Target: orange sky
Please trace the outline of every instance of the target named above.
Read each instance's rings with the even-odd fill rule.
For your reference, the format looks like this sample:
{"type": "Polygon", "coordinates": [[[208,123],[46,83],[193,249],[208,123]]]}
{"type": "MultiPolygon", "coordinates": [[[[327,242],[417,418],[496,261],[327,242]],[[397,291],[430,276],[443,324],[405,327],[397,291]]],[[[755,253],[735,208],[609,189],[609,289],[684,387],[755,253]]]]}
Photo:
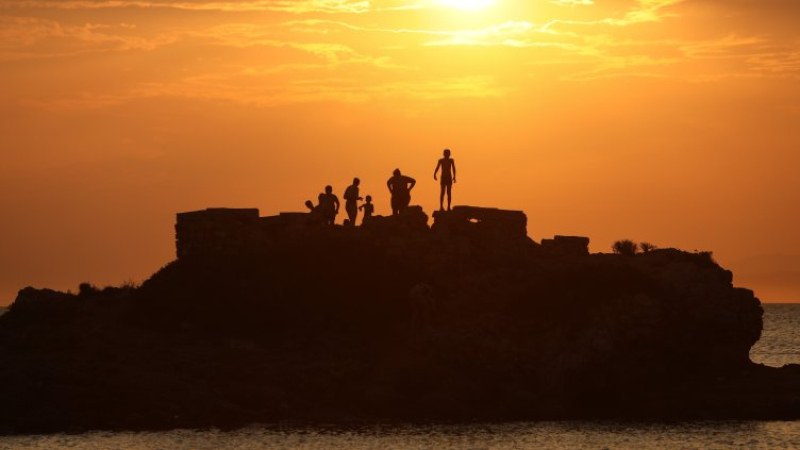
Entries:
{"type": "Polygon", "coordinates": [[[27,285],[74,290],[81,281],[103,284],[139,281],[173,258],[174,213],[213,206],[259,207],[263,214],[299,209],[328,183],[340,194],[354,175],[362,178],[362,193],[374,195],[378,215],[389,211],[385,181],[396,166],[419,181],[414,200],[430,211],[438,199],[432,172],[443,147],[452,147],[459,171],[455,203],[526,210],[533,239],[560,234],[590,235],[593,251],[608,251],[614,239],[628,238],[692,250],[712,250],[720,263],[735,271],[736,284],[752,288],[763,301],[800,301],[800,176],[800,27],[800,2],[793,0],[356,0],[3,0],[0,4],[0,211],[0,305],[10,303],[19,289],[27,285]]]}

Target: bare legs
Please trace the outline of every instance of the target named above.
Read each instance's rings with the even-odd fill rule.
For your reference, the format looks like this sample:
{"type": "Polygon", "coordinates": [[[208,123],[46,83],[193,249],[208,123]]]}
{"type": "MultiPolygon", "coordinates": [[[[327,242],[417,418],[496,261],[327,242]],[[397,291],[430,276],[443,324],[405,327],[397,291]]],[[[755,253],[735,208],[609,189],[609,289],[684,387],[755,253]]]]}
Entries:
{"type": "Polygon", "coordinates": [[[444,211],[443,201],[444,203],[444,199],[445,193],[447,196],[447,210],[449,211],[451,210],[452,184],[450,183],[442,183],[440,193],[440,210],[444,211]]]}

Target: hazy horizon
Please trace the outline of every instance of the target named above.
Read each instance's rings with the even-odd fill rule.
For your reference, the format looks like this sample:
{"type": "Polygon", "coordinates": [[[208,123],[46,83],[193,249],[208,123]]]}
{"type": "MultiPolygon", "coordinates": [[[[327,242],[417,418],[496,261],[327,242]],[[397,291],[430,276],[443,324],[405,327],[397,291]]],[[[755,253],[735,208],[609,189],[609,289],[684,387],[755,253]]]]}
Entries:
{"type": "Polygon", "coordinates": [[[212,207],[258,207],[263,215],[302,210],[329,183],[339,196],[355,175],[362,179],[362,193],[374,196],[377,214],[389,213],[385,182],[396,166],[419,181],[412,200],[431,213],[438,202],[438,186],[431,176],[443,148],[451,148],[459,169],[453,203],[523,210],[528,216],[528,234],[537,241],[558,234],[590,236],[592,252],[609,252],[613,241],[625,238],[689,250],[713,251],[715,260],[734,272],[736,285],[750,288],[765,302],[800,301],[800,234],[796,233],[800,203],[800,126],[800,1],[757,0],[297,0],[217,1],[8,0],[0,3],[0,128],[4,160],[0,168],[0,248],[0,305],[8,304],[25,285],[76,290],[80,281],[103,285],[142,280],[174,258],[174,213],[212,207]]]}

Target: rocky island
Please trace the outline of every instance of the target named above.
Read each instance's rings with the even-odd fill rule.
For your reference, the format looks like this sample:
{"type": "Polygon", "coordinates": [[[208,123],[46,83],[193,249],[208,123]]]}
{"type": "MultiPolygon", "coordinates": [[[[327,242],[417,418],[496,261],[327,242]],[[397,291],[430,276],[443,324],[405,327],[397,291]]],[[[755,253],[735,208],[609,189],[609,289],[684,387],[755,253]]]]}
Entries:
{"type": "Polygon", "coordinates": [[[319,226],[304,212],[261,217],[256,209],[214,209],[178,214],[176,228],[177,257],[139,286],[98,288],[84,283],[76,294],[29,287],[22,290],[8,312],[0,317],[0,433],[14,433],[195,427],[236,427],[254,423],[299,422],[328,423],[601,419],[642,420],[711,419],[800,419],[800,365],[773,368],[751,363],[748,354],[762,330],[762,307],[750,290],[733,287],[731,272],[720,267],[709,254],[662,248],[635,255],[589,254],[589,238],[558,236],[537,243],[527,236],[527,218],[522,212],[469,207],[434,213],[432,225],[420,207],[410,207],[398,216],[374,218],[362,227],[319,226]]]}

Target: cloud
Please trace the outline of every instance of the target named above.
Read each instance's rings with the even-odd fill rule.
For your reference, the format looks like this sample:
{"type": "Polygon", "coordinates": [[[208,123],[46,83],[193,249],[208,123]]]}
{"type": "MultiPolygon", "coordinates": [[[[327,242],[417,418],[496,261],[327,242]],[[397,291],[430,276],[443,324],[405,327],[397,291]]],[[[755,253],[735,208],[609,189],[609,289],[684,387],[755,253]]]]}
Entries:
{"type": "Polygon", "coordinates": [[[71,25],[48,19],[32,17],[22,17],[0,16],[0,62],[70,56],[96,52],[142,50],[151,50],[174,42],[179,38],[176,33],[162,33],[151,37],[141,36],[132,32],[134,27],[126,23],[110,24],[86,23],[79,25],[71,25]]]}
{"type": "Polygon", "coordinates": [[[242,48],[264,47],[295,50],[323,60],[327,63],[319,67],[326,67],[330,68],[340,65],[351,64],[365,65],[388,69],[398,69],[403,68],[392,62],[390,58],[383,55],[371,56],[357,51],[350,46],[343,43],[319,40],[305,41],[296,39],[296,36],[287,36],[275,27],[243,23],[231,23],[212,27],[201,31],[193,32],[191,36],[210,40],[219,45],[242,48]]]}
{"type": "Polygon", "coordinates": [[[774,40],[763,37],[740,37],[733,34],[722,38],[697,42],[684,43],[681,48],[687,58],[698,60],[726,62],[737,64],[740,69],[735,73],[740,76],[779,76],[795,78],[800,78],[800,39],[784,42],[774,40]]]}
{"type": "Polygon", "coordinates": [[[753,14],[762,14],[783,15],[789,12],[800,12],[800,4],[795,0],[693,0],[692,2],[698,5],[719,8],[723,8],[729,11],[741,11],[753,14]]]}
{"type": "Polygon", "coordinates": [[[268,0],[232,1],[206,1],[108,0],[67,0],[61,1],[39,0],[5,0],[0,7],[0,9],[44,9],[67,10],[120,9],[130,8],[153,9],[170,9],[192,11],[251,12],[283,12],[299,14],[308,13],[351,13],[356,14],[365,13],[370,10],[370,2],[366,0],[268,0]]]}
{"type": "Polygon", "coordinates": [[[392,80],[364,84],[362,80],[340,77],[299,78],[280,81],[264,76],[276,73],[270,67],[263,69],[244,69],[238,72],[210,74],[187,78],[167,83],[146,83],[129,93],[131,98],[166,97],[229,102],[250,106],[267,107],[289,104],[325,102],[357,103],[417,100],[424,102],[434,102],[446,99],[477,99],[499,97],[506,95],[509,89],[500,85],[490,76],[467,76],[438,79],[392,80]]]}
{"type": "Polygon", "coordinates": [[[527,21],[509,21],[481,28],[448,30],[400,28],[385,28],[357,26],[340,21],[310,19],[286,22],[282,25],[297,33],[328,35],[339,32],[350,32],[417,36],[422,40],[408,41],[406,45],[396,47],[409,48],[419,46],[435,47],[454,46],[486,46],[527,47],[553,47],[569,49],[571,44],[565,41],[570,35],[547,30],[541,26],[527,21]]]}
{"type": "Polygon", "coordinates": [[[598,39],[584,47],[585,55],[592,55],[596,60],[594,66],[588,70],[567,75],[564,79],[581,80],[616,77],[655,77],[680,79],[695,82],[712,82],[730,78],[779,78],[800,79],[800,41],[783,42],[759,37],[741,37],[730,35],[725,37],[693,40],[616,40],[612,38],[598,39]]]}
{"type": "Polygon", "coordinates": [[[432,33],[443,36],[442,39],[427,42],[425,45],[437,46],[460,45],[528,47],[553,45],[560,46],[565,44],[550,42],[543,42],[539,37],[551,38],[553,33],[548,32],[527,21],[512,21],[484,28],[471,30],[461,30],[432,33]]]}
{"type": "Polygon", "coordinates": [[[587,6],[594,5],[594,0],[551,0],[551,3],[556,4],[560,6],[587,6]]]}
{"type": "Polygon", "coordinates": [[[686,0],[636,0],[635,4],[630,8],[623,11],[604,11],[604,16],[591,19],[564,19],[556,18],[549,21],[543,28],[545,30],[555,31],[558,29],[563,32],[565,28],[573,30],[577,27],[584,33],[587,27],[605,26],[608,27],[625,27],[652,22],[660,22],[668,18],[674,18],[676,14],[666,11],[667,8],[684,2],[686,0]]]}
{"type": "MultiPolygon", "coordinates": [[[[0,9],[27,8],[28,17],[0,16],[0,64],[26,59],[66,58],[87,54],[135,52],[140,61],[124,78],[98,86],[79,86],[48,98],[28,98],[30,104],[60,108],[105,107],[140,98],[168,96],[261,105],[319,101],[357,102],[406,98],[428,101],[447,98],[481,98],[507,95],[521,86],[503,86],[495,80],[519,80],[542,74],[569,82],[614,77],[645,77],[700,81],[739,77],[771,77],[794,78],[800,76],[800,38],[787,39],[743,29],[735,33],[719,31],[721,0],[644,0],[540,0],[543,8],[510,20],[504,18],[462,22],[418,20],[420,13],[402,10],[431,7],[430,0],[378,0],[374,1],[336,0],[269,0],[236,2],[190,1],[67,0],[63,2],[8,0],[0,9]],[[162,8],[220,12],[216,14],[177,14],[157,25],[129,11],[111,15],[95,11],[99,8],[162,8]],[[87,9],[73,14],[42,13],[38,18],[32,8],[87,9]],[[281,14],[225,14],[248,10],[307,14],[297,18],[281,14]],[[108,17],[129,18],[131,23],[110,23],[108,17]],[[496,67],[488,63],[497,54],[497,61],[510,61],[496,67]],[[330,13],[347,13],[333,18],[330,13]]],[[[740,12],[755,7],[744,0],[733,0],[740,12]]]]}

